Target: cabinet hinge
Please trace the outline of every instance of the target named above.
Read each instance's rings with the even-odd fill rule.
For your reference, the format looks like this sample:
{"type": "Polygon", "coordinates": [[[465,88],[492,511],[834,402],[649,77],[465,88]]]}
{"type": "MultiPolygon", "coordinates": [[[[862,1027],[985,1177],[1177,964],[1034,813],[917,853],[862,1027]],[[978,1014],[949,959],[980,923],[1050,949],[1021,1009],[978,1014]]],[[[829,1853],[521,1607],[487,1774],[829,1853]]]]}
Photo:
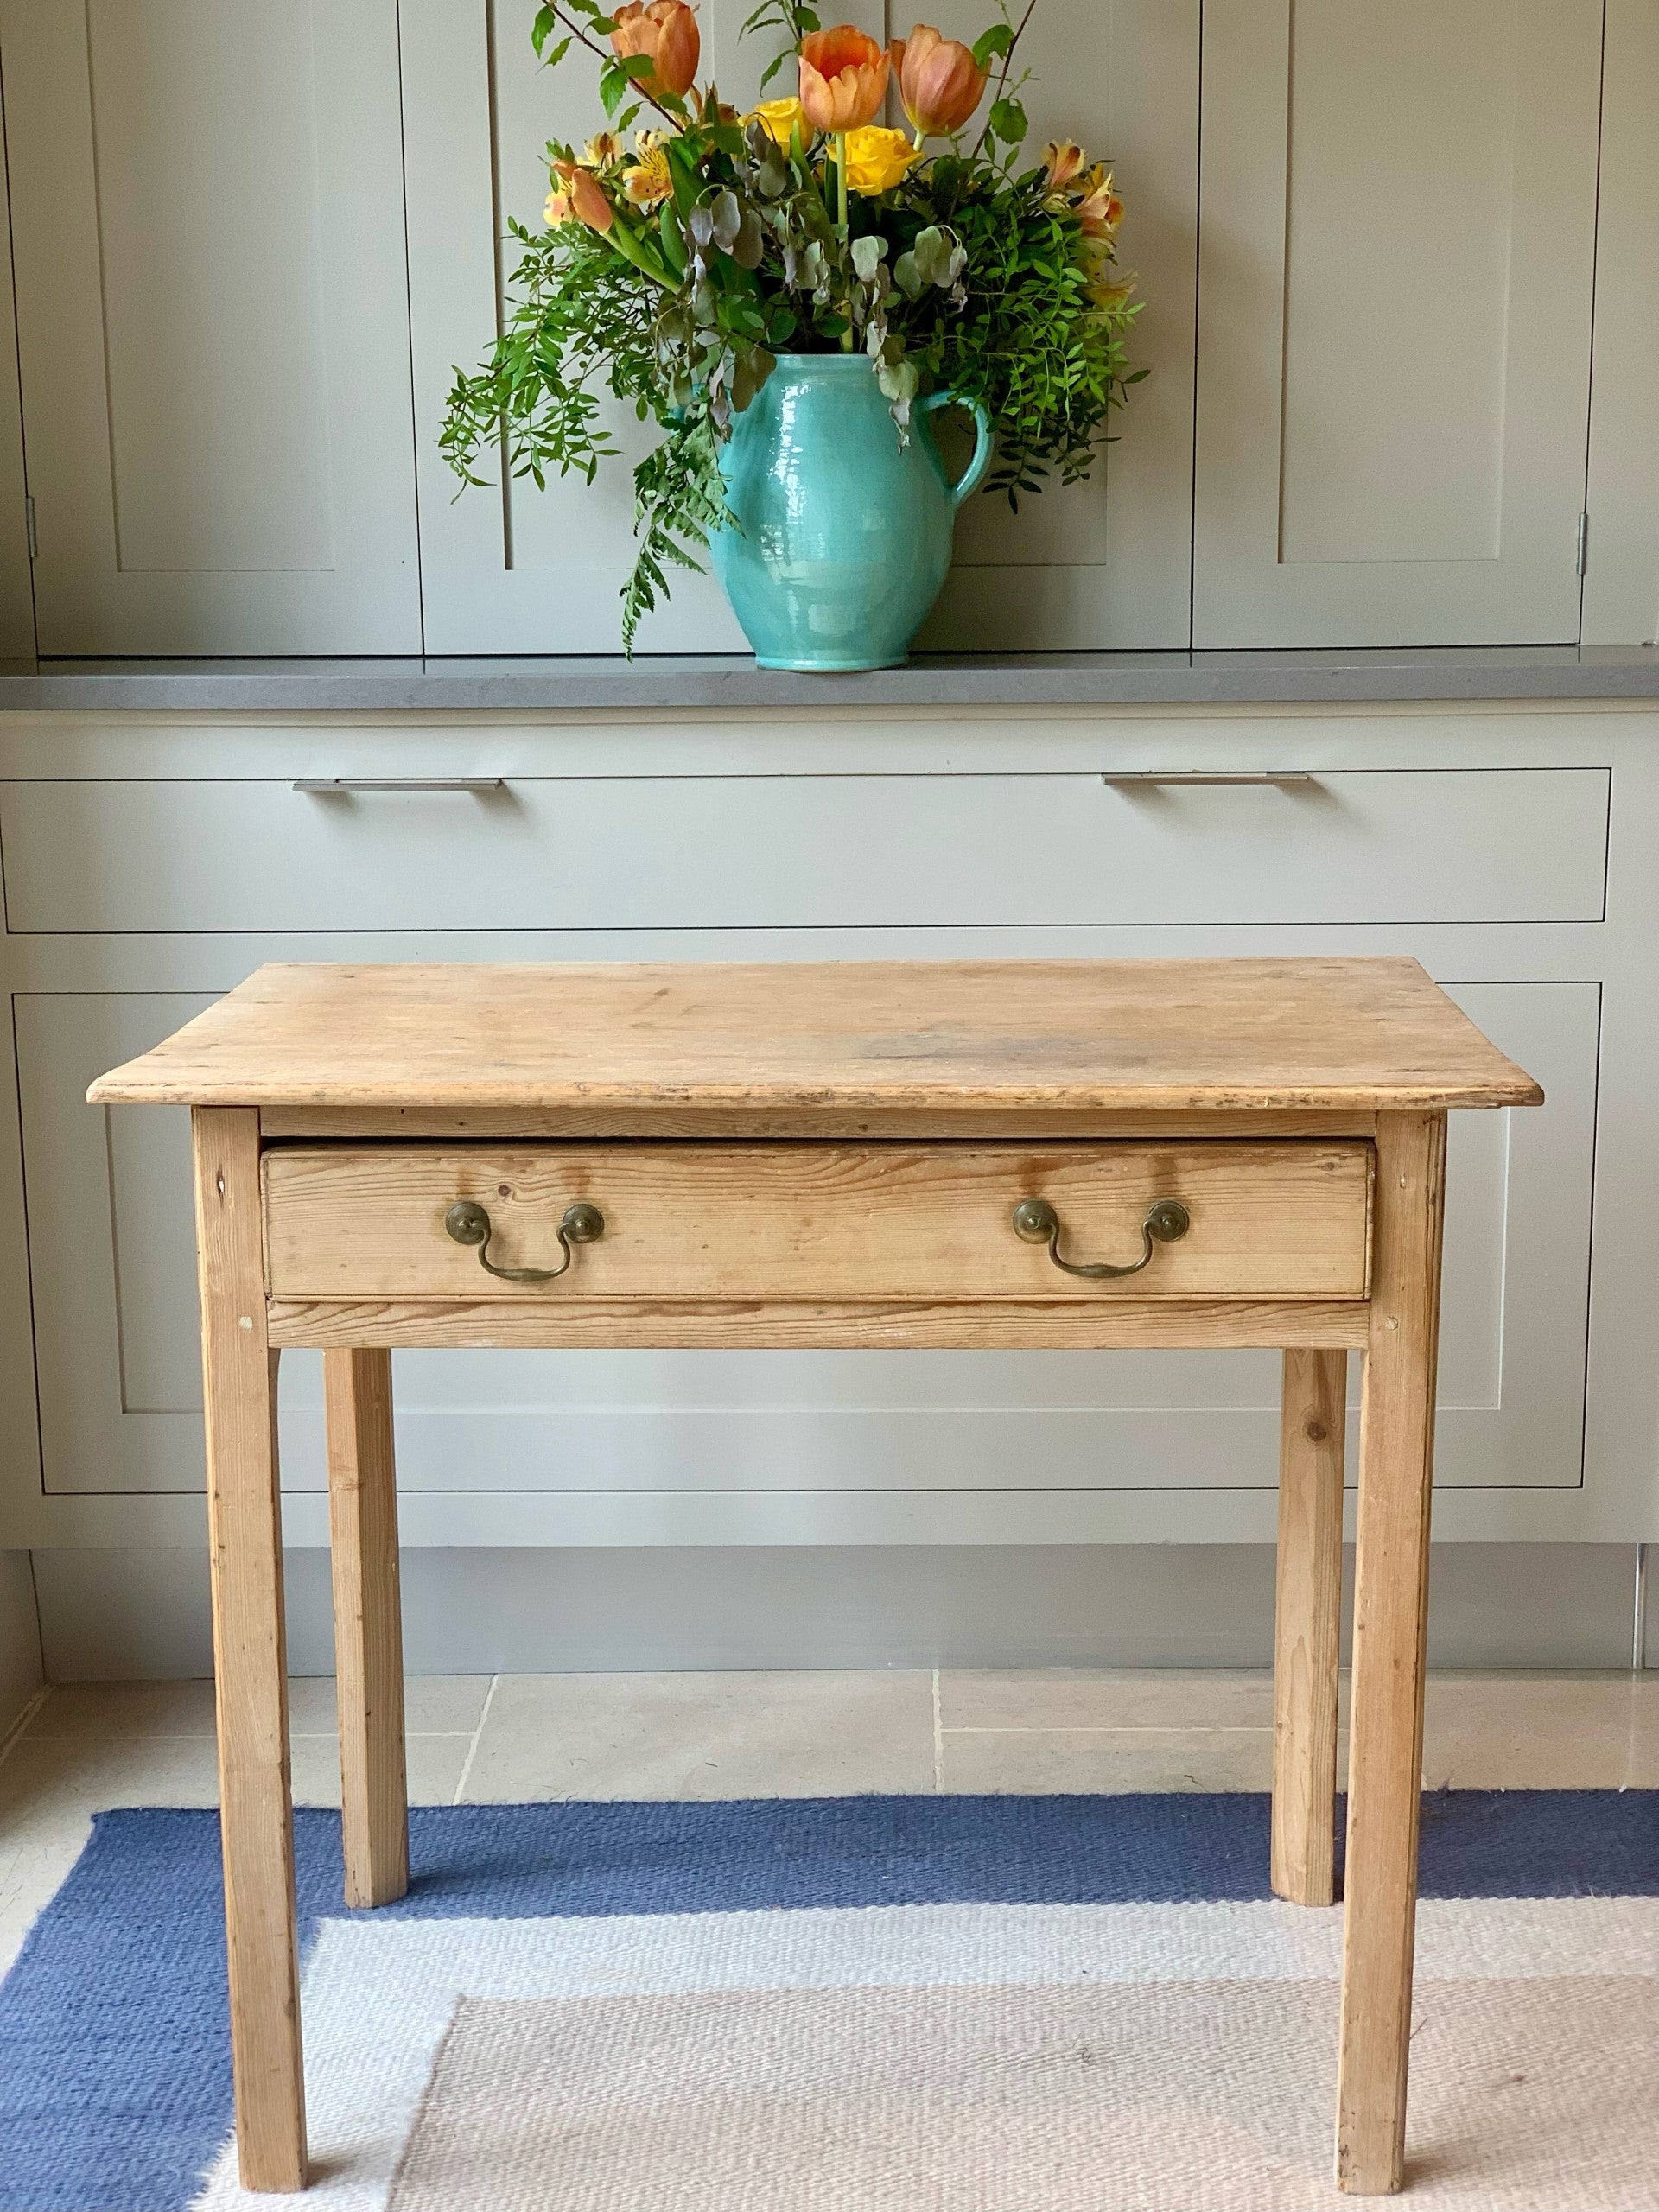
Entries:
{"type": "Polygon", "coordinates": [[[38,558],[35,502],[33,495],[25,495],[25,512],[29,558],[33,562],[38,558]]]}
{"type": "Polygon", "coordinates": [[[1589,518],[1587,512],[1581,512],[1577,518],[1575,573],[1580,579],[1586,574],[1588,531],[1589,518]]]}

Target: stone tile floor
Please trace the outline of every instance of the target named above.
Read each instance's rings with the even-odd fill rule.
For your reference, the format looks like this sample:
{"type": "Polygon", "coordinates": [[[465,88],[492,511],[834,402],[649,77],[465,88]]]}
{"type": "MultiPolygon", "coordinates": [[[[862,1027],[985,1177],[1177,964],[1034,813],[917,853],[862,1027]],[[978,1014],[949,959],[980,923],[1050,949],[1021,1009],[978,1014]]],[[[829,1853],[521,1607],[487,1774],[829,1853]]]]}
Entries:
{"type": "MultiPolygon", "coordinates": [[[[1253,1670],[903,1671],[412,1677],[406,1700],[410,1796],[417,1802],[477,1802],[584,1797],[698,1798],[893,1791],[1261,1789],[1268,1786],[1271,1738],[1271,1679],[1253,1670]]],[[[216,1800],[211,1682],[77,1685],[49,1690],[0,1751],[0,1972],[10,1964],[32,1919],[73,1864],[93,1810],[122,1804],[209,1805],[216,1800]]],[[[1433,1675],[1427,1700],[1424,1781],[1427,1787],[1659,1787],[1659,1673],[1433,1675]]],[[[339,1802],[333,1681],[303,1678],[290,1686],[296,1800],[323,1805],[339,1802]]]]}

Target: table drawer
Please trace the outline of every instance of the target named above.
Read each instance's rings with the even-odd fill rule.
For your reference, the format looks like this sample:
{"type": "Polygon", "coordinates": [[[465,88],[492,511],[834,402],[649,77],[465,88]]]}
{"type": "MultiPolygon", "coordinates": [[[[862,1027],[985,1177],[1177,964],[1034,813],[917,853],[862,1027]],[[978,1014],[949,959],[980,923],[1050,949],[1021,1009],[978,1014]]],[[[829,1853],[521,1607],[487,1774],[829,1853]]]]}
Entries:
{"type": "Polygon", "coordinates": [[[1364,1142],[1207,1142],[1087,1145],[579,1144],[276,1147],[264,1162],[270,1294],[281,1299],[903,1299],[1160,1297],[1358,1299],[1368,1290],[1371,1150],[1364,1142]],[[1059,1253],[1073,1262],[1128,1263],[1151,1245],[1151,1261],[1134,1274],[1086,1280],[1056,1268],[1045,1243],[1022,1240],[1012,1216],[1025,1200],[1046,1201],[1059,1221],[1059,1253]],[[576,1205],[600,1209],[603,1235],[572,1244],[570,1265],[555,1281],[507,1281],[484,1267],[550,1268],[561,1262],[560,1224],[576,1205]],[[488,1215],[488,1243],[456,1242],[445,1219],[462,1202],[488,1215]],[[1142,1238],[1149,1211],[1173,1200],[1188,1219],[1175,1242],[1142,1238]]]}

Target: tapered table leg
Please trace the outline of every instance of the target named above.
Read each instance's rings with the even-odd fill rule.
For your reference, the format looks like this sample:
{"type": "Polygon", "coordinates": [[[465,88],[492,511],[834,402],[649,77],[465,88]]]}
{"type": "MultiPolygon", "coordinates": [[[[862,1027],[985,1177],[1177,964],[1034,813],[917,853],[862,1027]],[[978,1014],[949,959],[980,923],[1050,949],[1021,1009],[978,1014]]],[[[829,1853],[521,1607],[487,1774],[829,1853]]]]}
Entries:
{"type": "Polygon", "coordinates": [[[409,1873],[404,1685],[391,1356],[385,1349],[328,1350],[324,1356],[346,1903],[366,1908],[390,1903],[405,1894],[409,1873]]]}
{"type": "Polygon", "coordinates": [[[1402,2184],[1416,1891],[1427,1597],[1446,1138],[1444,1116],[1379,1116],[1370,1320],[1362,1407],[1336,2179],[1351,2194],[1388,2194],[1402,2184]]]}
{"type": "Polygon", "coordinates": [[[198,1109],[193,1113],[222,1836],[236,2124],[241,2180],[249,2190],[276,2192],[305,2187],[307,2156],[299,2005],[279,1488],[275,1416],[276,1358],[267,1342],[260,1202],[258,1114],[247,1109],[198,1109]]]}
{"type": "Polygon", "coordinates": [[[1328,1906],[1334,1897],[1334,1843],[1346,1369],[1344,1351],[1287,1350],[1283,1363],[1274,1666],[1274,1723],[1270,1878],[1274,1892],[1296,1904],[1328,1906]]]}

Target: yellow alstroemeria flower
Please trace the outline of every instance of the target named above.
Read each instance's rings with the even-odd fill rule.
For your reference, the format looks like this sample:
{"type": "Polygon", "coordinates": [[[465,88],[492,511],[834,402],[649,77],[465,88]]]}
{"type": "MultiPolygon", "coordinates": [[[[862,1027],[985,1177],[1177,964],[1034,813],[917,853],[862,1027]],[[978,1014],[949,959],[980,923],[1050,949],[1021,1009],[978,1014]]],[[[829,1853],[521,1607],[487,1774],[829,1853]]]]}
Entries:
{"type": "Polygon", "coordinates": [[[582,159],[582,165],[591,169],[599,170],[608,167],[622,157],[624,150],[622,141],[617,134],[607,130],[590,137],[585,145],[582,159]]]}
{"type": "Polygon", "coordinates": [[[866,196],[875,196],[895,187],[923,155],[903,131],[870,124],[853,130],[846,136],[849,189],[866,196]]]}
{"type": "Polygon", "coordinates": [[[804,143],[812,137],[811,127],[805,124],[798,98],[788,97],[762,102],[741,118],[744,124],[759,123],[775,143],[785,151],[789,150],[794,131],[799,128],[804,143]]]}
{"type": "Polygon", "coordinates": [[[621,181],[623,191],[630,203],[641,208],[654,207],[672,197],[673,185],[668,156],[658,143],[642,149],[635,165],[624,171],[621,181]]]}
{"type": "Polygon", "coordinates": [[[1088,296],[1094,305],[1109,313],[1117,313],[1128,305],[1136,289],[1137,279],[1133,274],[1117,282],[1106,282],[1106,271],[1103,270],[1087,284],[1088,296]]]}

